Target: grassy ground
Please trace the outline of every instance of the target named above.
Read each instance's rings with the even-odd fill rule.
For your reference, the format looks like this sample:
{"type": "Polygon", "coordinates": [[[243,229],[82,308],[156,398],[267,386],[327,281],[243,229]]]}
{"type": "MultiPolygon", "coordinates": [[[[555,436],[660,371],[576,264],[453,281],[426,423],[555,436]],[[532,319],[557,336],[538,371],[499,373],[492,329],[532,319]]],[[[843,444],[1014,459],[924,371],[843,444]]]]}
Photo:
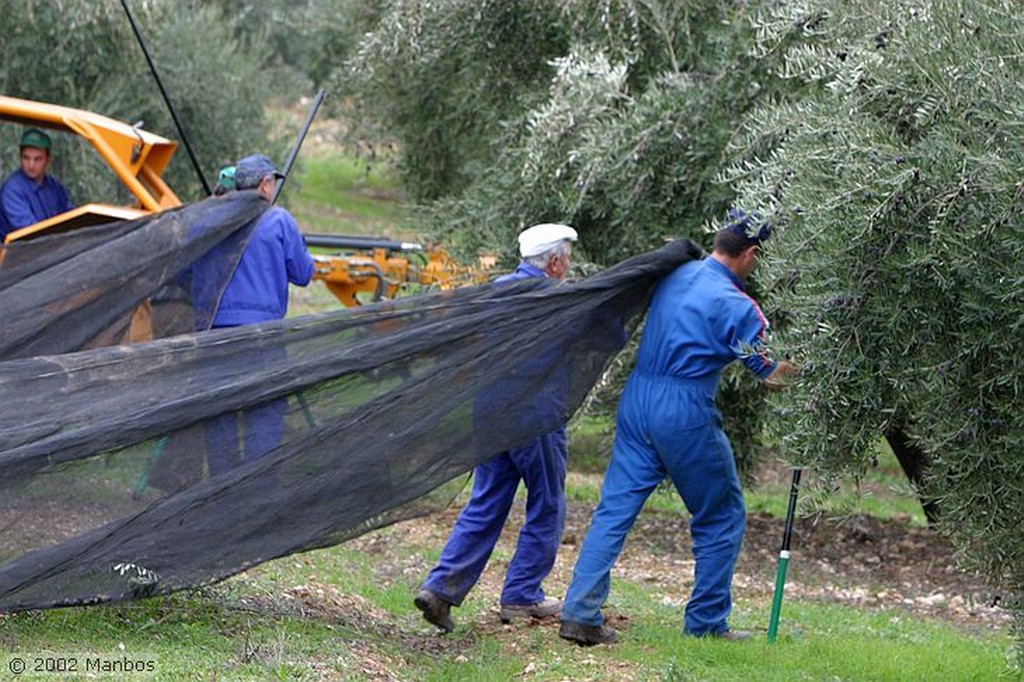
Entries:
{"type": "Polygon", "coordinates": [[[390,175],[390,165],[386,159],[372,161],[355,157],[314,156],[303,160],[294,186],[288,186],[283,194],[283,198],[304,231],[325,234],[386,236],[392,238],[412,238],[416,235],[396,233],[396,228],[405,215],[390,175]]]}
{"type": "MultiPolygon", "coordinates": [[[[374,532],[344,545],[270,562],[218,585],[193,592],[129,604],[17,614],[0,619],[0,643],[7,656],[0,664],[7,667],[16,658],[30,662],[63,659],[84,668],[90,661],[111,664],[127,660],[153,666],[144,679],[179,680],[740,680],[995,680],[1006,673],[1010,638],[1000,630],[962,628],[940,620],[914,618],[899,608],[859,608],[817,599],[787,598],[776,643],[770,644],[763,637],[770,610],[771,565],[738,573],[733,626],[760,631],[758,639],[744,644],[688,639],[680,633],[681,610],[692,566],[685,555],[658,545],[661,523],[683,523],[667,496],[656,496],[638,521],[638,529],[613,578],[613,592],[605,613],[623,637],[617,646],[582,649],[559,640],[555,621],[500,625],[495,612],[503,570],[512,554],[519,517],[513,518],[480,584],[455,614],[457,629],[449,636],[439,637],[412,606],[411,596],[435,559],[454,518],[455,509],[374,532]]],[[[569,536],[583,532],[589,507],[601,479],[598,474],[574,472],[571,478],[569,536]]],[[[565,545],[547,586],[550,594],[564,594],[577,547],[565,545]]],[[[136,679],[130,675],[102,673],[93,664],[93,679],[136,679]]],[[[35,679],[72,679],[70,675],[41,675],[35,679]]],[[[796,561],[811,561],[798,553],[796,561]]]]}
{"type": "MultiPolygon", "coordinates": [[[[916,617],[895,602],[861,608],[806,589],[786,598],[778,641],[769,645],[763,635],[770,609],[775,563],[758,560],[753,551],[776,540],[749,536],[749,556],[738,573],[733,627],[757,629],[762,636],[746,644],[688,639],[680,634],[681,611],[693,572],[686,550],[685,512],[673,494],[656,494],[645,509],[616,571],[607,612],[611,623],[623,632],[622,642],[612,647],[578,648],[558,639],[556,622],[533,622],[502,626],[495,615],[503,570],[512,554],[520,516],[512,519],[481,582],[455,615],[458,626],[452,635],[440,638],[413,607],[410,599],[438,555],[458,508],[376,531],[343,545],[269,562],[215,586],[141,602],[0,616],[0,669],[4,679],[327,680],[967,680],[1021,679],[1006,668],[1011,641],[1004,629],[916,617]]],[[[410,238],[391,231],[404,215],[381,165],[369,169],[358,160],[320,156],[305,160],[303,172],[285,198],[306,231],[410,238]]],[[[586,420],[574,426],[566,542],[546,587],[560,597],[569,581],[577,547],[598,492],[608,436],[608,423],[586,420]]],[[[890,460],[885,459],[870,484],[871,513],[921,526],[920,512],[890,460]]],[[[780,517],[785,509],[788,479],[780,475],[747,493],[750,510],[780,517]]],[[[315,284],[293,296],[293,313],[338,308],[333,298],[315,284]]],[[[810,580],[799,572],[816,560],[798,555],[792,575],[798,583],[810,580]]]]}

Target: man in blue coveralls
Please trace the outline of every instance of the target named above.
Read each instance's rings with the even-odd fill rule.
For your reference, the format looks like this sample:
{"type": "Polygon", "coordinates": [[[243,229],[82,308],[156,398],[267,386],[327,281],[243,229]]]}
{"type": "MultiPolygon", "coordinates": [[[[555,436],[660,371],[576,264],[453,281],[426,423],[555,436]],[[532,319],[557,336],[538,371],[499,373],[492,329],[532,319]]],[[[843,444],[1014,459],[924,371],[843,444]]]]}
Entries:
{"type": "Polygon", "coordinates": [[[716,234],[711,256],[682,265],[658,285],[649,309],[635,367],[619,400],[616,435],[599,502],[579,554],[561,614],[560,637],[585,646],[615,642],[617,632],[605,625],[601,610],[610,590],[610,575],[627,535],[649,494],[668,476],[690,512],[696,579],[685,612],[684,632],[691,635],[746,640],[750,633],[730,630],[726,620],[731,610],[731,582],[745,527],[745,507],[732,452],[714,399],[723,368],[737,358],[771,389],[781,388],[780,379],[794,372],[789,362],[773,362],[764,355],[763,344],[767,323],[757,303],[744,292],[744,280],[754,269],[762,242],[770,236],[770,226],[734,209],[716,234]]]}
{"type": "Polygon", "coordinates": [[[51,160],[51,138],[39,129],[28,129],[22,136],[20,143],[20,169],[11,174],[0,189],[0,241],[10,232],[50,218],[73,208],[64,187],[47,173],[51,160]]]}
{"type": "MultiPolygon", "coordinates": [[[[287,310],[289,283],[304,287],[310,282],[314,271],[314,265],[297,224],[288,211],[279,207],[271,207],[260,217],[249,238],[231,278],[220,297],[212,323],[213,328],[231,327],[284,318],[287,310]]],[[[287,400],[277,399],[243,412],[244,443],[242,452],[238,450],[237,422],[234,414],[227,414],[207,425],[210,476],[218,475],[236,466],[240,458],[251,459],[261,456],[278,445],[282,439],[287,400]]],[[[270,202],[281,174],[265,155],[255,154],[239,160],[234,169],[234,183],[237,190],[256,189],[263,198],[270,202]]]]}
{"type": "MultiPolygon", "coordinates": [[[[460,514],[437,565],[429,574],[414,602],[426,620],[447,633],[454,629],[450,608],[461,604],[480,576],[496,544],[511,508],[520,480],[527,488],[526,519],[520,531],[516,549],[508,566],[500,601],[500,619],[506,623],[516,618],[543,618],[556,616],[561,606],[558,599],[545,597],[541,584],[553,567],[564,526],[565,510],[564,490],[568,455],[566,430],[562,427],[484,462],[474,469],[471,498],[460,514]]],[[[540,224],[523,231],[518,238],[522,260],[514,272],[498,278],[496,283],[532,278],[564,279],[570,264],[572,243],[577,241],[577,232],[569,226],[557,224],[540,224]]]]}

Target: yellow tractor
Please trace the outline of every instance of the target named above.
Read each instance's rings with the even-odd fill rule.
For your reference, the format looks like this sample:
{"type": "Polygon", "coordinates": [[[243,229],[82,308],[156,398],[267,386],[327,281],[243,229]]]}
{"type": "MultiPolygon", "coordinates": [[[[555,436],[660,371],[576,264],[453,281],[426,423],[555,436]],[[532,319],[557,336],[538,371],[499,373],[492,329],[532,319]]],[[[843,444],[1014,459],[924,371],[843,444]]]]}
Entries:
{"type": "MultiPolygon", "coordinates": [[[[161,177],[177,147],[175,142],[122,122],[88,111],[0,95],[0,120],[78,135],[90,144],[136,199],[128,207],[99,203],[87,203],[41,222],[12,231],[6,235],[5,244],[38,236],[121,220],[129,220],[178,206],[182,203],[161,177]]],[[[358,293],[374,302],[420,288],[448,288],[481,282],[486,278],[487,262],[483,259],[478,267],[461,266],[439,247],[372,238],[307,235],[306,240],[309,247],[330,249],[332,253],[315,255],[316,267],[314,278],[323,281],[331,293],[345,306],[359,305],[358,293]]]]}
{"type": "Polygon", "coordinates": [[[131,206],[118,206],[100,203],[87,203],[41,222],[7,233],[4,244],[46,233],[51,234],[71,229],[121,220],[127,220],[181,205],[181,201],[163,180],[162,175],[177,146],[175,142],[99,114],[77,109],[0,95],[0,120],[75,134],[88,142],[136,199],[131,206]]]}

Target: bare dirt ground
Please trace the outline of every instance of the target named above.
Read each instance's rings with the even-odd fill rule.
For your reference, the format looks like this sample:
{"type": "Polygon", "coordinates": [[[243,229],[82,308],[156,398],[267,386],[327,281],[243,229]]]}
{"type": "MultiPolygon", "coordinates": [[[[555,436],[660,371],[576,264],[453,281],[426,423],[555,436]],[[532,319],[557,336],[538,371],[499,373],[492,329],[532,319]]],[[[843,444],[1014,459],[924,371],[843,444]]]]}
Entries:
{"type": "MultiPolygon", "coordinates": [[[[958,569],[951,544],[932,530],[912,525],[909,519],[886,521],[862,515],[839,520],[798,518],[795,526],[784,598],[790,600],[845,604],[867,609],[888,609],[942,621],[972,632],[1007,628],[1010,614],[993,604],[982,578],[958,569]]],[[[683,608],[692,583],[693,566],[687,522],[676,513],[646,510],[639,517],[613,573],[613,589],[606,613],[612,625],[628,628],[629,614],[615,604],[615,581],[625,581],[650,585],[666,605],[683,608]]],[[[432,566],[426,557],[409,557],[409,544],[441,549],[460,509],[455,507],[362,536],[348,545],[374,557],[374,579],[383,585],[397,582],[418,585],[432,566]]],[[[416,651],[457,655],[462,637],[437,638],[427,624],[417,620],[422,630],[414,635],[406,624],[393,621],[359,598],[339,592],[336,587],[311,583],[288,594],[299,609],[353,624],[373,623],[390,631],[378,633],[403,639],[416,651]]],[[[740,601],[749,600],[767,610],[772,598],[784,521],[762,514],[751,514],[734,581],[734,596],[740,601]]],[[[499,623],[496,613],[501,583],[522,519],[521,505],[516,506],[486,571],[468,599],[482,604],[482,610],[474,617],[465,609],[453,609],[455,621],[481,634],[509,629],[499,623]]],[[[591,505],[569,502],[564,540],[555,567],[544,585],[551,596],[563,597],[592,509],[591,505]]],[[[758,627],[746,620],[740,610],[736,615],[741,627],[758,627]]],[[[558,628],[556,623],[536,623],[538,627],[558,628]]]]}
{"type": "MultiPolygon", "coordinates": [[[[909,520],[884,521],[864,515],[841,519],[798,519],[795,525],[785,591],[786,599],[840,603],[867,608],[890,608],[910,614],[945,621],[968,630],[1005,628],[1011,617],[992,602],[981,577],[958,570],[951,544],[932,530],[911,525],[909,520]]],[[[614,604],[614,581],[622,580],[655,586],[665,604],[683,606],[692,583],[693,564],[687,522],[675,513],[647,510],[638,519],[614,571],[610,618],[628,618],[628,614],[618,613],[614,604]]],[[[772,597],[784,522],[764,514],[751,514],[734,581],[735,597],[769,604],[772,597]]],[[[410,538],[441,548],[458,512],[457,507],[425,518],[402,523],[400,533],[368,535],[353,542],[382,559],[378,566],[386,567],[392,542],[403,544],[410,538]]],[[[570,502],[563,545],[556,565],[545,584],[549,594],[561,597],[569,581],[579,545],[589,522],[591,506],[570,502]]],[[[506,561],[493,559],[472,596],[497,603],[506,561]]],[[[521,518],[513,515],[499,544],[501,556],[510,557],[521,518]]],[[[422,576],[431,566],[423,564],[422,576]]]]}
{"type": "MultiPolygon", "coordinates": [[[[453,610],[457,631],[442,637],[411,608],[412,595],[433,564],[424,554],[410,551],[411,547],[441,549],[459,512],[459,506],[366,534],[346,544],[372,558],[375,584],[408,586],[409,612],[398,617],[339,585],[308,575],[306,582],[277,595],[243,599],[246,607],[261,612],[287,612],[331,623],[345,640],[352,673],[362,679],[399,680],[424,657],[455,662],[466,659],[481,638],[494,638],[508,654],[522,656],[528,663],[521,677],[532,678],[532,668],[544,669],[537,642],[557,642],[558,619],[501,625],[497,615],[501,584],[522,520],[522,504],[517,504],[488,566],[463,608],[453,610]]],[[[798,519],[795,529],[784,602],[840,603],[868,610],[884,610],[946,622],[968,633],[1006,631],[1011,617],[992,603],[981,578],[959,571],[950,544],[930,529],[912,525],[909,519],[890,522],[858,515],[844,520],[798,519]]],[[[678,513],[646,510],[639,517],[613,573],[612,593],[604,612],[610,624],[628,635],[631,626],[629,609],[616,601],[616,583],[644,584],[666,606],[677,608],[679,622],[692,581],[693,567],[687,523],[678,513]]],[[[738,603],[732,621],[736,627],[765,631],[766,626],[750,614],[752,603],[762,615],[770,610],[784,521],[761,514],[751,514],[734,581],[734,594],[738,603]]],[[[592,505],[570,502],[563,545],[545,587],[551,596],[563,597],[592,511],[592,505]]],[[[584,651],[569,647],[564,654],[581,666],[595,665],[593,679],[639,680],[634,662],[597,660],[584,651]]],[[[784,606],[780,631],[782,637],[794,630],[784,606]]],[[[311,562],[306,554],[288,559],[311,562]]]]}

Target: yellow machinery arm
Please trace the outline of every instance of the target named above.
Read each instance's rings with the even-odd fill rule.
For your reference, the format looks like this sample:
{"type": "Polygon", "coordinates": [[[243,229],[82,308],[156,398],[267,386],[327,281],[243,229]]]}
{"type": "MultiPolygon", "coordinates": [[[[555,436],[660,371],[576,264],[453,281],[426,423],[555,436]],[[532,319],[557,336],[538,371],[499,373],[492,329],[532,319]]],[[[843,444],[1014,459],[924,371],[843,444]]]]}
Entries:
{"type": "MultiPolygon", "coordinates": [[[[118,220],[128,220],[181,205],[181,201],[161,177],[176,149],[175,142],[141,129],[89,111],[0,95],[0,121],[53,130],[78,136],[89,143],[134,197],[132,205],[118,206],[102,203],[86,203],[43,221],[11,231],[0,241],[0,245],[118,220]]],[[[149,299],[140,304],[130,319],[128,339],[132,341],[152,339],[149,299]]],[[[6,254],[0,247],[0,264],[6,254]]]]}
{"type": "Polygon", "coordinates": [[[30,126],[46,128],[79,136],[90,144],[135,198],[132,206],[114,206],[96,203],[87,203],[45,221],[10,232],[3,241],[8,242],[116,220],[126,220],[181,205],[181,201],[163,180],[162,175],[176,148],[176,143],[137,127],[88,111],[0,95],[0,120],[30,126]]]}
{"type": "Polygon", "coordinates": [[[305,240],[308,247],[338,249],[338,253],[314,254],[315,270],[314,279],[321,280],[332,294],[344,305],[350,307],[360,305],[357,294],[364,294],[371,301],[394,298],[404,291],[416,291],[429,288],[445,289],[484,282],[488,279],[488,261],[482,258],[479,267],[461,266],[447,252],[436,246],[424,247],[419,244],[361,237],[346,237],[306,234],[305,240]]]}

